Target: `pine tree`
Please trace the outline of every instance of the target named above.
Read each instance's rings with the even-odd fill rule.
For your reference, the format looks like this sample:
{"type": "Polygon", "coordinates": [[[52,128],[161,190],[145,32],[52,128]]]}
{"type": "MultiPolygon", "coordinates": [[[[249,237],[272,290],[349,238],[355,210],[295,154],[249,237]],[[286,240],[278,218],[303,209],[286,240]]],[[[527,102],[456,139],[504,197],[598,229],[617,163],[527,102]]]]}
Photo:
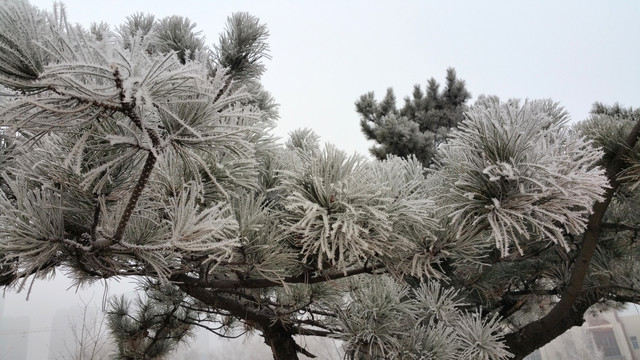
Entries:
{"type": "Polygon", "coordinates": [[[396,106],[396,99],[392,88],[388,89],[384,98],[379,103],[375,99],[375,94],[371,92],[361,96],[356,103],[356,110],[361,116],[361,128],[367,139],[375,141],[378,145],[374,145],[370,150],[376,158],[383,160],[390,155],[405,157],[412,155],[417,157],[426,168],[433,163],[435,153],[440,145],[446,141],[447,134],[463,120],[463,114],[466,109],[465,103],[471,96],[467,90],[464,81],[458,79],[454,68],[449,68],[447,72],[445,88],[441,91],[437,81],[433,77],[428,81],[425,94],[419,85],[415,85],[411,97],[404,98],[404,106],[398,110],[396,106]]]}
{"type": "Polygon", "coordinates": [[[148,283],[145,288],[145,297],[137,296],[134,304],[123,296],[111,299],[107,313],[107,319],[109,327],[117,348],[117,358],[125,360],[158,359],[170,359],[172,354],[180,344],[187,341],[193,334],[194,327],[201,322],[205,322],[198,313],[190,308],[184,294],[174,287],[148,283]]]}
{"type": "Polygon", "coordinates": [[[47,277],[59,269],[81,284],[108,278],[134,277],[141,280],[140,301],[115,300],[108,316],[122,357],[138,359],[167,356],[196,326],[226,336],[253,330],[261,334],[276,359],[297,359],[299,353],[312,355],[295,340],[296,335],[343,339],[346,354],[353,359],[399,358],[486,359],[520,359],[582,321],[584,312],[592,306],[609,307],[617,302],[640,301],[637,253],[640,113],[636,110],[597,105],[590,119],[572,128],[562,107],[550,100],[520,101],[481,96],[437,149],[438,167],[425,174],[422,160],[410,155],[373,161],[320,144],[312,130],[295,131],[283,147],[268,132],[277,116],[273,102],[259,82],[266,50],[266,28],[248,14],[233,14],[215,50],[187,46],[199,43],[190,23],[172,16],[166,30],[148,15],[135,15],[114,32],[99,24],[87,30],[69,24],[61,7],[52,13],[36,10],[23,0],[0,2],[0,82],[6,95],[0,103],[0,192],[0,285],[25,289],[31,276],[47,277]],[[186,40],[164,43],[156,31],[174,31],[186,40]]]}

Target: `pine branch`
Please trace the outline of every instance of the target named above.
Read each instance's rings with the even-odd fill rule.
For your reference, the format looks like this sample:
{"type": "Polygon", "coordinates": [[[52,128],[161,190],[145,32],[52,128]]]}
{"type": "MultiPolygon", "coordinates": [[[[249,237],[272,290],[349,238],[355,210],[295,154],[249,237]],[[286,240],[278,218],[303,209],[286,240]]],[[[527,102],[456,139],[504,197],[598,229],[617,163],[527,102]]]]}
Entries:
{"type": "Polygon", "coordinates": [[[75,100],[80,103],[90,105],[101,108],[105,110],[112,111],[122,111],[122,108],[118,104],[100,101],[90,98],[85,98],[75,95],[68,94],[63,91],[52,85],[49,85],[46,89],[60,96],[68,98],[75,100]]]}
{"type": "Polygon", "coordinates": [[[241,337],[245,335],[248,331],[244,331],[236,335],[226,335],[217,331],[224,327],[222,326],[214,328],[202,324],[202,320],[198,319],[182,319],[181,322],[189,325],[198,327],[208,331],[222,338],[231,339],[236,339],[241,337]]]}
{"type": "Polygon", "coordinates": [[[336,314],[333,312],[328,312],[315,309],[307,309],[306,311],[311,314],[313,314],[328,317],[336,317],[336,314]]]}
{"type": "Polygon", "coordinates": [[[245,321],[250,325],[268,321],[271,321],[271,317],[264,313],[262,313],[245,305],[240,302],[218,293],[192,284],[182,283],[177,286],[187,294],[211,307],[222,309],[227,311],[233,316],[245,321]]]}
{"type": "Polygon", "coordinates": [[[340,279],[366,273],[370,274],[377,270],[383,269],[384,265],[380,263],[369,267],[365,266],[344,271],[336,270],[309,277],[307,273],[296,276],[291,276],[285,277],[278,281],[266,279],[237,279],[232,280],[218,279],[195,279],[189,276],[181,274],[172,276],[169,280],[201,287],[207,289],[226,289],[245,288],[249,289],[256,288],[281,287],[285,284],[297,284],[301,283],[308,284],[322,283],[327,281],[340,279]]]}
{"type": "Polygon", "coordinates": [[[519,296],[538,295],[545,295],[554,296],[558,295],[558,290],[556,289],[526,289],[528,290],[524,290],[510,291],[503,293],[508,296],[516,296],[521,297],[519,296]]]}
{"type": "Polygon", "coordinates": [[[178,311],[179,307],[174,305],[169,313],[159,315],[162,319],[160,329],[155,331],[154,335],[151,340],[152,340],[147,346],[143,354],[143,359],[146,359],[149,352],[157,342],[171,338],[167,334],[171,331],[166,329],[171,329],[170,320],[174,318],[174,314],[178,311]]]}
{"type": "MultiPolygon", "coordinates": [[[[5,263],[1,256],[0,259],[0,286],[5,287],[14,284],[17,280],[24,279],[34,274],[31,272],[20,272],[9,264],[5,263]]],[[[49,260],[38,268],[37,272],[41,273],[56,267],[60,265],[59,259],[55,258],[50,258],[49,260]]]]}
{"type": "MultiPolygon", "coordinates": [[[[152,152],[148,152],[147,158],[140,175],[119,222],[114,235],[112,239],[103,244],[98,241],[94,243],[97,249],[111,245],[113,243],[119,243],[122,239],[127,225],[141,195],[149,179],[157,160],[156,155],[152,152]]],[[[116,86],[119,90],[119,99],[121,103],[121,111],[142,131],[147,133],[152,142],[153,147],[156,149],[160,146],[160,139],[154,130],[144,127],[138,115],[135,110],[135,101],[127,101],[122,79],[118,68],[114,66],[114,79],[116,86]]]]}
{"type": "Polygon", "coordinates": [[[612,299],[613,300],[620,303],[629,303],[640,304],[640,295],[615,295],[611,296],[612,299]]]}
{"type": "MultiPolygon", "coordinates": [[[[329,334],[335,334],[340,332],[340,329],[333,328],[324,324],[320,322],[308,319],[304,320],[296,320],[295,322],[298,324],[306,325],[311,326],[318,328],[324,329],[329,334]]],[[[334,314],[332,314],[332,317],[338,317],[334,314]]],[[[302,325],[298,328],[302,329],[302,325]]],[[[322,335],[315,335],[318,336],[324,336],[322,335]]],[[[305,335],[301,333],[300,333],[298,334],[305,335]]]]}
{"type": "Polygon", "coordinates": [[[296,343],[295,346],[297,351],[310,358],[315,358],[318,357],[314,355],[307,350],[296,343]]]}
{"type": "Polygon", "coordinates": [[[640,294],[639,290],[632,287],[619,285],[608,284],[606,285],[601,285],[588,287],[583,290],[583,294],[599,292],[600,293],[608,293],[613,297],[623,296],[622,295],[614,294],[610,294],[610,293],[618,291],[622,291],[627,292],[638,294],[633,296],[634,297],[640,298],[640,294]]]}
{"type": "Polygon", "coordinates": [[[126,226],[146,185],[148,181],[157,159],[153,153],[149,152],[141,173],[127,204],[118,224],[116,231],[111,241],[117,243],[122,240],[126,226]]]}
{"type": "Polygon", "coordinates": [[[134,100],[128,101],[126,98],[125,90],[123,86],[123,82],[119,70],[116,66],[113,66],[113,71],[114,79],[116,87],[119,91],[119,97],[121,110],[141,131],[146,132],[151,140],[153,147],[157,149],[160,145],[160,138],[156,132],[152,129],[144,127],[141,120],[139,116],[135,111],[136,104],[134,100]]]}

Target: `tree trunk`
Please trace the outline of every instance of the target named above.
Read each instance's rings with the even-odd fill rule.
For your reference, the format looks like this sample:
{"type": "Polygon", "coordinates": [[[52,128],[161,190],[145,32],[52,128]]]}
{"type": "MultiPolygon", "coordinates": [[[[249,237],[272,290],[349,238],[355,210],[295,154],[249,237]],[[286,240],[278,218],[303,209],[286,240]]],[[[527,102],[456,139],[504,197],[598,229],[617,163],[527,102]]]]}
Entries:
{"type": "Polygon", "coordinates": [[[289,332],[280,324],[267,324],[262,330],[265,342],[271,348],[274,360],[298,360],[298,346],[290,332],[289,332]]]}
{"type": "Polygon", "coordinates": [[[504,337],[507,348],[514,356],[511,360],[521,360],[537,349],[542,347],[561,335],[574,326],[581,326],[584,322],[584,314],[591,305],[590,301],[583,301],[576,304],[573,308],[558,319],[552,319],[544,318],[529,324],[518,331],[508,334],[504,337]]]}

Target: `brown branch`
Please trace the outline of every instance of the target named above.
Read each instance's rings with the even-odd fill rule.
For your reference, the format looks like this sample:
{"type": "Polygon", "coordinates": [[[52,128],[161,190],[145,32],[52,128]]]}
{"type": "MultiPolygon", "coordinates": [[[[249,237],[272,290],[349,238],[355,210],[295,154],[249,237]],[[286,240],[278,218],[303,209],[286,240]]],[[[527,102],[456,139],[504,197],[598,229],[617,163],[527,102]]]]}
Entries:
{"type": "MultiPolygon", "coordinates": [[[[333,328],[320,322],[310,319],[297,319],[299,320],[292,320],[299,326],[305,325],[310,326],[324,330],[328,331],[330,333],[336,333],[341,331],[338,329],[333,328]]],[[[306,334],[299,333],[299,334],[304,335],[306,334]]]]}
{"type": "Polygon", "coordinates": [[[296,327],[292,329],[296,333],[300,335],[309,336],[327,337],[331,335],[335,335],[337,333],[330,331],[321,330],[315,329],[311,329],[300,327],[296,327]]]}
{"type": "Polygon", "coordinates": [[[611,299],[617,302],[624,303],[629,303],[640,304],[640,295],[615,295],[611,297],[611,299]]]}
{"type": "Polygon", "coordinates": [[[117,243],[121,241],[123,237],[125,229],[130,218],[141,195],[149,179],[157,159],[153,153],[149,152],[141,173],[136,185],[131,195],[119,222],[111,242],[117,243]]]}
{"type": "Polygon", "coordinates": [[[144,127],[139,116],[135,111],[136,104],[134,100],[127,99],[125,92],[124,85],[119,69],[115,66],[113,66],[113,70],[114,82],[118,91],[118,97],[120,104],[104,102],[89,98],[85,98],[74,95],[68,94],[64,92],[52,85],[48,86],[47,89],[58,95],[72,99],[80,103],[94,106],[106,110],[114,112],[121,112],[131,120],[138,128],[149,136],[154,148],[158,148],[160,145],[160,136],[152,129],[144,127]]]}
{"type": "Polygon", "coordinates": [[[307,350],[296,343],[295,346],[297,351],[309,358],[316,358],[317,356],[311,353],[307,350]]]}
{"type": "MultiPolygon", "coordinates": [[[[146,185],[157,160],[156,155],[150,151],[147,156],[144,166],[119,222],[113,238],[103,242],[98,241],[94,242],[96,250],[121,241],[130,218],[146,185]]],[[[152,142],[153,148],[158,148],[160,144],[160,139],[153,129],[149,129],[144,127],[140,118],[135,110],[135,101],[127,101],[120,73],[118,68],[114,66],[114,81],[119,91],[119,99],[121,103],[121,110],[141,131],[145,131],[149,136],[152,142]]]]}
{"type": "Polygon", "coordinates": [[[336,317],[338,316],[334,313],[320,310],[314,309],[307,309],[306,311],[309,313],[316,315],[330,317],[336,317]]]}
{"type": "Polygon", "coordinates": [[[220,337],[228,339],[236,339],[241,337],[245,335],[247,331],[242,332],[237,335],[228,335],[218,332],[223,326],[217,328],[213,328],[202,324],[203,320],[197,319],[180,319],[181,322],[189,325],[196,326],[206,330],[220,337]]]}
{"type": "MultiPolygon", "coordinates": [[[[223,87],[219,90],[212,103],[216,103],[229,88],[232,82],[232,79],[230,75],[226,74],[222,76],[226,76],[223,87]]],[[[214,68],[212,72],[212,78],[215,78],[218,68],[214,68]]]]}
{"type": "MultiPolygon", "coordinates": [[[[178,319],[174,314],[179,310],[179,306],[174,303],[174,305],[169,313],[164,313],[158,316],[161,318],[160,325],[160,329],[156,330],[150,342],[145,349],[143,353],[143,359],[148,358],[148,354],[152,349],[155,344],[164,339],[174,338],[168,335],[171,333],[171,328],[170,322],[172,318],[178,319]]],[[[151,327],[156,324],[152,324],[151,327]]]]}
{"type": "Polygon", "coordinates": [[[285,277],[278,281],[266,279],[235,279],[231,280],[221,279],[198,279],[185,275],[174,275],[169,280],[179,283],[181,282],[186,284],[195,285],[204,288],[216,289],[251,288],[281,287],[285,284],[300,284],[298,283],[312,284],[345,278],[366,273],[371,273],[376,270],[381,269],[385,266],[381,264],[368,267],[365,266],[344,271],[336,270],[309,277],[307,273],[296,276],[291,276],[285,277]]]}
{"type": "Polygon", "coordinates": [[[638,294],[640,295],[639,290],[631,287],[620,285],[615,285],[609,284],[611,285],[601,285],[589,287],[584,289],[583,294],[588,292],[592,293],[596,292],[601,293],[605,292],[612,297],[622,296],[624,295],[612,294],[610,292],[623,291],[638,294]]]}
{"type": "Polygon", "coordinates": [[[583,240],[582,245],[574,264],[568,286],[562,295],[562,298],[544,319],[546,323],[553,323],[554,319],[566,312],[578,298],[581,294],[585,278],[587,274],[591,258],[595,252],[602,228],[601,224],[610,203],[615,193],[619,186],[617,175],[623,168],[623,159],[635,145],[640,134],[640,121],[638,121],[628,136],[624,144],[617,153],[611,164],[606,168],[606,175],[609,180],[610,186],[605,193],[604,200],[595,204],[593,208],[593,212],[588,221],[587,228],[583,236],[583,240]]]}
{"type": "Polygon", "coordinates": [[[510,317],[512,315],[518,311],[526,304],[528,299],[530,295],[523,295],[520,300],[519,300],[514,304],[508,308],[504,308],[500,310],[500,315],[501,315],[506,318],[510,317]]]}
{"type": "Polygon", "coordinates": [[[538,290],[532,289],[530,290],[523,290],[511,291],[505,292],[506,295],[515,296],[539,295],[545,295],[554,296],[558,295],[558,291],[556,289],[546,290],[542,289],[538,290]]]}
{"type": "Polygon", "coordinates": [[[187,294],[200,301],[208,306],[225,310],[235,317],[246,322],[250,325],[267,322],[271,321],[271,317],[254,309],[249,308],[240,302],[219,294],[213,291],[191,284],[182,283],[177,286],[187,294]]]}

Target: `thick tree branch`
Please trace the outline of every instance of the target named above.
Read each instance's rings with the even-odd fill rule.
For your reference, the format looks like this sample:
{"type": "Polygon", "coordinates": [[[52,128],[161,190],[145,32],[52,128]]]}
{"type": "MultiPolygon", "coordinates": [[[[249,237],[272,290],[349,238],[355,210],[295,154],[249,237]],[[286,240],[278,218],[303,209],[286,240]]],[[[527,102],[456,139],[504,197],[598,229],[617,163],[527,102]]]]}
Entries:
{"type": "Polygon", "coordinates": [[[588,272],[590,262],[595,252],[602,229],[602,221],[610,203],[614,196],[620,184],[617,178],[618,173],[623,169],[624,159],[637,142],[640,134],[640,120],[638,120],[627,137],[624,144],[619,149],[606,170],[606,175],[609,180],[610,186],[605,193],[603,201],[596,203],[593,207],[593,211],[588,221],[587,227],[584,233],[582,243],[575,260],[567,287],[562,294],[560,300],[545,316],[538,320],[530,323],[513,333],[505,337],[506,342],[510,349],[516,356],[516,360],[522,358],[555,338],[571,327],[577,324],[577,315],[581,317],[591,304],[584,308],[586,303],[578,304],[578,300],[583,293],[584,281],[588,272]],[[550,334],[556,335],[550,338],[550,334]]]}
{"type": "Polygon", "coordinates": [[[327,337],[331,335],[335,335],[335,332],[323,330],[305,328],[301,327],[296,327],[294,328],[293,328],[297,334],[307,336],[327,337]]]}
{"type": "Polygon", "coordinates": [[[595,204],[593,208],[593,212],[589,219],[586,230],[583,236],[583,242],[573,267],[568,286],[564,292],[560,301],[548,314],[549,320],[556,317],[560,316],[569,309],[581,294],[585,278],[587,274],[590,261],[596,249],[597,243],[602,229],[601,224],[607,209],[614,195],[620,184],[617,179],[617,174],[622,170],[623,164],[623,160],[636,143],[640,134],[640,121],[638,121],[628,136],[624,144],[617,153],[611,164],[607,167],[606,172],[607,177],[610,183],[610,187],[605,192],[604,200],[595,204]]]}
{"type": "Polygon", "coordinates": [[[528,289],[530,290],[525,290],[511,291],[505,292],[506,295],[513,296],[517,296],[538,295],[546,295],[553,296],[558,295],[558,291],[555,289],[528,289]]]}
{"type": "Polygon", "coordinates": [[[182,283],[177,286],[187,294],[200,301],[208,306],[225,310],[229,312],[232,315],[244,321],[250,325],[254,325],[258,323],[271,320],[271,317],[265,314],[246,306],[240,302],[220,294],[213,290],[205,289],[196,285],[182,283]]]}
{"type": "Polygon", "coordinates": [[[615,295],[611,296],[611,299],[617,302],[624,303],[629,303],[640,304],[640,295],[615,295]]]}

